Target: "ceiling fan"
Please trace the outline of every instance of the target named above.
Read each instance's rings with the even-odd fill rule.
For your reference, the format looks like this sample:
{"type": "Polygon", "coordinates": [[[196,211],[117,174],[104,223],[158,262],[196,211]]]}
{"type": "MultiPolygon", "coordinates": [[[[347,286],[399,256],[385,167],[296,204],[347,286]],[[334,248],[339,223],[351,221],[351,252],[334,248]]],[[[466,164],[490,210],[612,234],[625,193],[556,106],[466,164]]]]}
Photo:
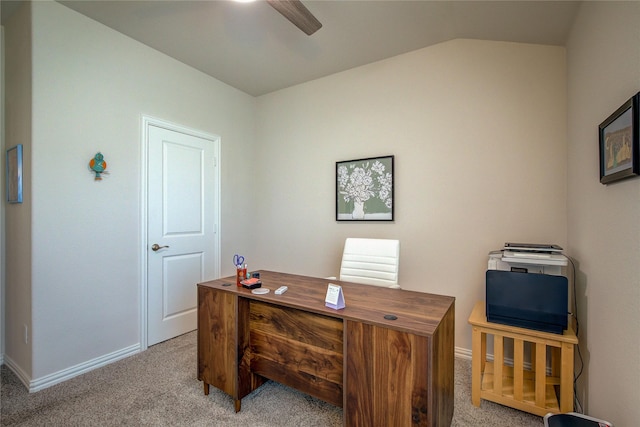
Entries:
{"type": "Polygon", "coordinates": [[[308,9],[303,4],[300,0],[266,0],[270,5],[291,22],[308,35],[311,35],[323,26],[308,9]]]}

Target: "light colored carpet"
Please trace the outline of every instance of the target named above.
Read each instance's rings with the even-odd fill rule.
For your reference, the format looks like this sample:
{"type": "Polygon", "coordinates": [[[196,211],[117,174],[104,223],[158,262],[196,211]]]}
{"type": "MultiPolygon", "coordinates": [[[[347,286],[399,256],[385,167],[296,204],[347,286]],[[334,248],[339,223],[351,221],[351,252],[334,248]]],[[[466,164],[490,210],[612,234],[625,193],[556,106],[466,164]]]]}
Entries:
{"type": "MultiPolygon", "coordinates": [[[[30,395],[13,373],[5,365],[1,367],[0,425],[5,426],[220,426],[342,426],[342,414],[341,409],[274,382],[268,382],[242,400],[242,411],[234,413],[232,398],[211,386],[210,395],[204,396],[202,383],[197,380],[196,334],[193,332],[151,347],[146,351],[30,395]]],[[[455,406],[452,426],[467,426],[542,427],[543,418],[482,400],[480,408],[472,406],[470,395],[471,365],[469,360],[455,359],[455,406]]]]}

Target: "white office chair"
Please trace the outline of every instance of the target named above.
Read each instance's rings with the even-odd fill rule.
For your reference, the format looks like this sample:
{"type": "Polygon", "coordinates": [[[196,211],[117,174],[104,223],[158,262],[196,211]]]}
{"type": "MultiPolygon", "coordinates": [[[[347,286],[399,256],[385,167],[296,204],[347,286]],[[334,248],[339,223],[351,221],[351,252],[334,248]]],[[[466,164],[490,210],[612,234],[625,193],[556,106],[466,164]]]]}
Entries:
{"type": "Polygon", "coordinates": [[[340,270],[340,276],[339,280],[351,282],[399,289],[398,281],[400,240],[357,238],[346,238],[340,270]]]}

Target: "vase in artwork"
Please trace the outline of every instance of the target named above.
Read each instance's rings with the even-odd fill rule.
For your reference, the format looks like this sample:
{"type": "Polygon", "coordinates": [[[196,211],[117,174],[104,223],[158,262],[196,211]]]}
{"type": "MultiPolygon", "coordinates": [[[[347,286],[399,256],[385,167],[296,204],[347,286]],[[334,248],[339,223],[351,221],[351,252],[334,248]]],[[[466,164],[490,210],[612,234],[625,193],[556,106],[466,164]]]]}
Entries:
{"type": "Polygon", "coordinates": [[[364,219],[364,202],[358,201],[354,201],[354,209],[352,215],[352,219],[364,219]]]}

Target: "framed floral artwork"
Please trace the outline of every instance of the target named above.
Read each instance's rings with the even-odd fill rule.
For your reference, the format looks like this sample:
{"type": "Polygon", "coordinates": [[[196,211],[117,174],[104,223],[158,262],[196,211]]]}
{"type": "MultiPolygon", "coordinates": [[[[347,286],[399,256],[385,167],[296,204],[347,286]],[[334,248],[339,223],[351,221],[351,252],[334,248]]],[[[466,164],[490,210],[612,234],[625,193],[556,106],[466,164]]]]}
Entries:
{"type": "Polygon", "coordinates": [[[380,157],[376,157],[336,162],[336,221],[394,221],[394,155],[380,157]]]}

